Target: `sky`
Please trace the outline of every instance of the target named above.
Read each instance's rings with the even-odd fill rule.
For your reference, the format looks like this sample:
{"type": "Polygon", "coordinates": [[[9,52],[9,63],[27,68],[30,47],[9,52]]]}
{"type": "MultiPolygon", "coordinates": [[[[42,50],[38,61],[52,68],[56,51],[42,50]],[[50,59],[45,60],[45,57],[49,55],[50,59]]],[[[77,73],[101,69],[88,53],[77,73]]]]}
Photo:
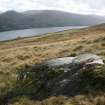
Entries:
{"type": "Polygon", "coordinates": [[[21,11],[32,10],[47,10],[45,9],[52,10],[60,10],[70,12],[82,14],[92,14],[101,15],[105,15],[105,0],[0,0],[0,11],[4,11],[2,12],[9,10],[15,10],[21,12],[21,11]]]}

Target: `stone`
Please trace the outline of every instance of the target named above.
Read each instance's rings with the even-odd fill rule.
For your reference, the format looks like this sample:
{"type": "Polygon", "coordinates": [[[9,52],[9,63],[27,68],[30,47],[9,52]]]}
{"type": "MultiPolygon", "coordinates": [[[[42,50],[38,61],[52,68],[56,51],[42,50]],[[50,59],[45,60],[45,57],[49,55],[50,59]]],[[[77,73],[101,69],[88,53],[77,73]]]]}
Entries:
{"type": "Polygon", "coordinates": [[[74,68],[77,69],[78,69],[86,67],[90,67],[100,65],[104,65],[104,63],[102,59],[97,55],[89,53],[85,53],[87,54],[81,54],[75,57],[68,57],[58,58],[46,61],[43,63],[43,66],[47,66],[50,70],[63,70],[65,72],[69,71],[74,68]]]}

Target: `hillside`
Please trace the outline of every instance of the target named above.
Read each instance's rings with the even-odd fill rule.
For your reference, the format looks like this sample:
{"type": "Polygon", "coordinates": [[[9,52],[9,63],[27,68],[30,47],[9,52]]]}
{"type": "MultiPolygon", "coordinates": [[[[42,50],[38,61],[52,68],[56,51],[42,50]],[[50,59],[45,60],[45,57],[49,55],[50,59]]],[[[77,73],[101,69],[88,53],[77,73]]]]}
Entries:
{"type": "MultiPolygon", "coordinates": [[[[105,89],[105,84],[104,86],[105,78],[105,65],[99,68],[95,68],[92,72],[86,72],[82,75],[80,75],[80,77],[82,76],[82,80],[78,82],[73,82],[73,86],[75,87],[71,91],[76,94],[68,96],[62,95],[62,94],[57,96],[50,94],[51,96],[48,95],[48,91],[44,87],[40,89],[40,83],[45,79],[46,81],[45,77],[49,80],[51,79],[49,78],[54,78],[62,72],[48,72],[48,75],[46,75],[46,71],[42,71],[45,69],[40,69],[36,70],[35,68],[35,64],[38,64],[46,60],[54,58],[62,57],[75,56],[85,52],[97,54],[98,55],[105,61],[105,25],[98,25],[100,26],[96,26],[82,29],[67,30],[67,31],[48,34],[41,36],[26,38],[15,40],[0,42],[0,94],[0,105],[4,105],[4,101],[7,105],[104,105],[105,103],[105,95],[104,97],[105,89]],[[29,74],[29,78],[25,80],[18,80],[18,78],[19,74],[24,73],[22,74],[33,71],[34,70],[30,76],[29,74]],[[37,89],[42,91],[38,92],[40,93],[35,94],[37,89]],[[78,92],[79,89],[79,94],[78,92]]],[[[69,78],[69,77],[66,73],[66,77],[69,78]]],[[[68,93],[72,93],[69,90],[68,93]]],[[[51,82],[52,84],[52,79],[51,82]]]]}
{"type": "Polygon", "coordinates": [[[19,13],[20,12],[12,11],[7,11],[3,13],[0,14],[0,31],[4,31],[20,29],[35,28],[48,27],[71,26],[82,26],[93,25],[101,23],[104,23],[105,21],[104,17],[93,15],[87,15],[75,14],[67,12],[51,10],[40,10],[38,11],[27,11],[19,13]]]}

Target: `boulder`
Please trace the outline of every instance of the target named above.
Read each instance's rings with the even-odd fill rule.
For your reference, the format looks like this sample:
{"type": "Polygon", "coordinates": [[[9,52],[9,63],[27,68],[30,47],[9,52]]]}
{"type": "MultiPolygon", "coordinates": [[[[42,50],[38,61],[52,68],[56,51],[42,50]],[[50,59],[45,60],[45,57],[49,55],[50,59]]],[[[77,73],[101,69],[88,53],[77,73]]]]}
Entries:
{"type": "MultiPolygon", "coordinates": [[[[98,56],[94,54],[89,54],[90,53],[86,54],[81,54],[75,57],[68,57],[52,59],[47,61],[45,61],[32,67],[33,68],[26,69],[29,67],[27,67],[22,71],[24,72],[19,73],[19,77],[22,77],[20,79],[23,83],[23,87],[25,83],[30,84],[30,88],[31,86],[33,87],[34,85],[34,94],[32,90],[32,92],[35,96],[36,97],[41,99],[46,97],[54,95],[60,95],[71,96],[77,94],[82,91],[83,93],[83,90],[87,91],[90,85],[91,78],[89,76],[89,81],[87,78],[84,74],[84,72],[89,72],[95,70],[95,67],[101,65],[103,66],[104,64],[103,60],[98,56]],[[89,83],[86,82],[90,81],[89,82],[89,83]],[[23,80],[23,82],[22,80],[23,77],[23,80]]],[[[94,82],[93,79],[92,77],[92,82],[94,82]]],[[[29,86],[26,87],[26,88],[27,89],[29,86]]],[[[96,82],[95,82],[96,84],[98,83],[96,82]]]]}
{"type": "MultiPolygon", "coordinates": [[[[58,95],[73,95],[78,92],[79,92],[79,87],[78,87],[80,83],[78,82],[82,81],[81,78],[83,76],[83,72],[86,71],[88,72],[90,70],[94,70],[96,66],[100,66],[105,64],[104,63],[103,61],[99,56],[94,54],[87,53],[85,54],[81,54],[75,57],[69,57],[59,58],[47,61],[44,64],[50,69],[48,70],[52,70],[56,72],[57,71],[63,70],[65,72],[63,72],[59,75],[52,79],[48,81],[47,82],[47,83],[45,87],[51,90],[47,90],[52,93],[49,94],[58,95]]],[[[85,86],[84,90],[86,88],[85,86]]]]}
{"type": "Polygon", "coordinates": [[[60,70],[60,68],[63,68],[61,69],[65,71],[64,72],[70,71],[73,67],[74,68],[80,69],[81,66],[81,68],[88,67],[93,67],[99,65],[104,65],[104,63],[102,59],[98,56],[94,54],[88,53],[84,54],[81,54],[75,57],[68,57],[58,58],[46,61],[43,63],[42,62],[43,66],[45,66],[51,70],[56,70],[54,69],[60,70]]]}
{"type": "Polygon", "coordinates": [[[77,56],[73,59],[72,63],[79,63],[77,64],[82,63],[83,63],[87,65],[95,65],[93,64],[98,65],[103,65],[104,63],[102,59],[98,56],[94,54],[86,53],[88,54],[82,54],[77,56]]]}

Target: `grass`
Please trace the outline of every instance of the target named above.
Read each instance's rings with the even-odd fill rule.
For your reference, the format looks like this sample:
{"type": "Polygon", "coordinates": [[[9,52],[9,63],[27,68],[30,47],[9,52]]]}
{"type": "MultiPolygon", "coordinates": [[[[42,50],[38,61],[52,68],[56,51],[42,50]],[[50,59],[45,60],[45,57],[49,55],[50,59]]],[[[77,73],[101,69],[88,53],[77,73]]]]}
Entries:
{"type": "MultiPolygon", "coordinates": [[[[81,53],[87,52],[97,54],[101,56],[104,61],[105,59],[105,29],[104,25],[103,27],[99,26],[101,27],[94,27],[82,29],[74,30],[69,30],[62,32],[48,34],[44,36],[40,36],[20,39],[8,41],[0,42],[0,99],[5,96],[5,94],[13,88],[16,83],[17,78],[17,74],[18,70],[20,70],[26,65],[30,66],[43,61],[46,60],[59,57],[73,56],[77,55],[81,53]]],[[[88,96],[89,95],[84,96],[80,95],[81,96],[76,96],[68,99],[60,97],[52,97],[48,99],[41,102],[39,102],[31,100],[27,97],[25,97],[14,99],[14,102],[12,102],[12,105],[103,105],[105,104],[104,99],[105,101],[105,97],[103,95],[101,96],[96,96],[95,99],[92,95],[89,99],[88,96]]],[[[104,71],[98,74],[100,74],[100,76],[104,76],[104,71]]]]}
{"type": "Polygon", "coordinates": [[[38,101],[40,102],[36,101],[31,101],[31,100],[26,98],[22,98],[13,104],[11,105],[105,105],[105,96],[95,96],[97,97],[89,95],[86,96],[80,95],[77,96],[69,98],[67,98],[63,96],[55,97],[55,96],[45,100],[41,101],[43,102],[38,101]]]}

